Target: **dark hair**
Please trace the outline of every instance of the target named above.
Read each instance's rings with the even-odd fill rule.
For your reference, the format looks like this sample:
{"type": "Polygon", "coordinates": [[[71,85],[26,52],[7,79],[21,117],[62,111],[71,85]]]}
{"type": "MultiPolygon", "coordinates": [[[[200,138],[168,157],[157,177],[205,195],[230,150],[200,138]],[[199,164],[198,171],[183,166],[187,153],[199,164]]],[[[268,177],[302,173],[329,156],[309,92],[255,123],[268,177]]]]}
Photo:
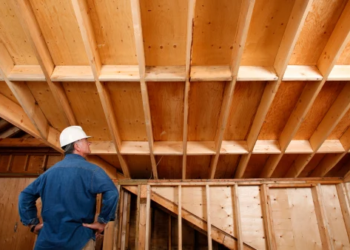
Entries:
{"type": "Polygon", "coordinates": [[[64,153],[64,155],[71,154],[73,154],[74,148],[75,150],[74,146],[75,142],[74,142],[72,143],[71,143],[63,147],[64,153]]]}

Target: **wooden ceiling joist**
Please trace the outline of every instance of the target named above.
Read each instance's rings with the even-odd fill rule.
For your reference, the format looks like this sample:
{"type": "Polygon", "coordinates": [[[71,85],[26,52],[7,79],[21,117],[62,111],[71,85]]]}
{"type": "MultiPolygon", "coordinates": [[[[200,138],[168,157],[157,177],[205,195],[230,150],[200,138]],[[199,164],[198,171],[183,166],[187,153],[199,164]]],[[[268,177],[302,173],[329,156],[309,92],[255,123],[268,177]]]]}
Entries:
{"type": "MultiPolygon", "coordinates": [[[[51,75],[53,71],[55,66],[48,49],[37,21],[34,14],[29,0],[21,1],[15,1],[16,9],[16,14],[20,21],[24,31],[31,44],[34,51],[37,59],[39,63],[41,70],[38,67],[35,67],[37,76],[41,71],[43,72],[45,79],[51,91],[59,109],[63,116],[66,120],[66,125],[76,125],[77,123],[74,115],[70,106],[66,95],[60,83],[55,83],[51,81],[51,75]]],[[[8,75],[11,75],[11,72],[8,72],[8,75]]],[[[26,71],[22,69],[22,73],[26,71]]]]}
{"type": "Polygon", "coordinates": [[[242,1],[240,11],[237,27],[237,32],[233,48],[232,56],[233,60],[230,68],[232,75],[232,80],[225,86],[224,100],[223,100],[215,138],[215,149],[216,153],[214,157],[211,158],[210,169],[210,174],[209,178],[215,178],[215,174],[222,144],[226,127],[228,122],[228,118],[230,113],[230,109],[231,105],[238,74],[240,62],[243,54],[243,50],[247,37],[248,33],[248,29],[252,16],[255,0],[245,0],[247,1],[242,1]]]}
{"type": "Polygon", "coordinates": [[[140,82],[141,92],[145,121],[147,137],[149,145],[151,162],[153,177],[158,180],[158,175],[157,166],[154,155],[153,150],[154,152],[154,143],[151,118],[149,100],[147,86],[145,79],[146,68],[144,51],[143,40],[142,27],[141,18],[140,5],[139,0],[130,1],[131,4],[132,16],[136,48],[137,58],[139,66],[140,82]]]}
{"type": "Polygon", "coordinates": [[[183,137],[182,150],[183,154],[182,161],[182,179],[186,179],[187,162],[188,144],[188,120],[189,102],[190,80],[190,74],[192,73],[191,66],[192,47],[193,41],[193,32],[194,18],[195,12],[196,0],[190,0],[188,6],[187,27],[186,50],[185,73],[185,80],[184,99],[183,132],[183,137]]]}
{"type": "Polygon", "coordinates": [[[130,173],[128,167],[124,158],[120,153],[121,142],[113,108],[111,102],[110,97],[105,85],[100,82],[98,76],[100,75],[101,67],[101,62],[97,49],[93,31],[90,20],[87,7],[85,0],[72,0],[74,10],[78,23],[88,57],[90,62],[90,66],[92,70],[94,78],[104,112],[112,138],[114,144],[117,152],[118,157],[123,173],[126,178],[130,178],[130,173]]]}
{"type": "MultiPolygon", "coordinates": [[[[247,138],[247,142],[249,151],[252,151],[256,142],[266,116],[274,99],[276,93],[281,83],[281,79],[286,70],[293,50],[312,4],[312,0],[304,1],[300,0],[295,2],[291,14],[274,63],[274,67],[279,78],[277,81],[268,82],[266,86],[258,109],[251,128],[247,138]]],[[[241,157],[235,176],[237,178],[242,178],[252,153],[241,157]]]]}

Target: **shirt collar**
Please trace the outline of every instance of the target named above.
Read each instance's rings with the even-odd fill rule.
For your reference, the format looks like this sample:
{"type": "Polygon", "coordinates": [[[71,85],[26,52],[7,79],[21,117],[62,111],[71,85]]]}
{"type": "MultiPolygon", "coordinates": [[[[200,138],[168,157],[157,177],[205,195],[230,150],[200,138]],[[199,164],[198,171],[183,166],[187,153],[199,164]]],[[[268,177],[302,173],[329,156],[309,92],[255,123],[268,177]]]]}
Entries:
{"type": "Polygon", "coordinates": [[[76,159],[87,160],[85,158],[77,154],[69,154],[67,155],[66,155],[64,159],[76,159]]]}

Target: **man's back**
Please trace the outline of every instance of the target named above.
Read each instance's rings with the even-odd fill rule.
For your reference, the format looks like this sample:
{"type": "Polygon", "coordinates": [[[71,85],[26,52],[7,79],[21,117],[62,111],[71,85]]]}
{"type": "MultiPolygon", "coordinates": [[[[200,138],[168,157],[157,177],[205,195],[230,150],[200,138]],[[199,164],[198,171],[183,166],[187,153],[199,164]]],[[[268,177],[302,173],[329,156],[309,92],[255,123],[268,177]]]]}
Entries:
{"type": "MultiPolygon", "coordinates": [[[[107,223],[110,218],[114,218],[115,204],[118,197],[117,191],[113,183],[102,169],[88,162],[81,156],[74,154],[68,154],[63,161],[58,163],[42,175],[22,192],[20,198],[20,203],[26,204],[30,204],[33,199],[37,199],[40,196],[42,200],[42,216],[44,225],[38,237],[35,249],[80,249],[94,236],[94,232],[90,228],[83,227],[82,223],[92,223],[94,220],[96,201],[96,194],[108,191],[108,200],[112,201],[109,205],[111,211],[107,211],[100,219],[103,223],[107,223]]],[[[23,224],[32,224],[28,221],[33,218],[33,214],[27,218],[24,214],[24,220],[21,215],[23,224]]],[[[20,206],[20,211],[26,208],[20,206]]]]}

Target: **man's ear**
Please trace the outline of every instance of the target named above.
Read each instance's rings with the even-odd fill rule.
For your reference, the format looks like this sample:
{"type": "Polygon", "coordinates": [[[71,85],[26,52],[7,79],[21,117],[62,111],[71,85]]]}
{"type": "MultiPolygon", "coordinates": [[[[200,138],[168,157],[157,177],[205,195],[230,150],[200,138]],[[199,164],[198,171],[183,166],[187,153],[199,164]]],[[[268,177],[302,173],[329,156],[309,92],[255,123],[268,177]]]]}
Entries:
{"type": "Polygon", "coordinates": [[[76,151],[80,151],[80,145],[79,141],[77,142],[75,142],[74,145],[74,150],[76,151]]]}

